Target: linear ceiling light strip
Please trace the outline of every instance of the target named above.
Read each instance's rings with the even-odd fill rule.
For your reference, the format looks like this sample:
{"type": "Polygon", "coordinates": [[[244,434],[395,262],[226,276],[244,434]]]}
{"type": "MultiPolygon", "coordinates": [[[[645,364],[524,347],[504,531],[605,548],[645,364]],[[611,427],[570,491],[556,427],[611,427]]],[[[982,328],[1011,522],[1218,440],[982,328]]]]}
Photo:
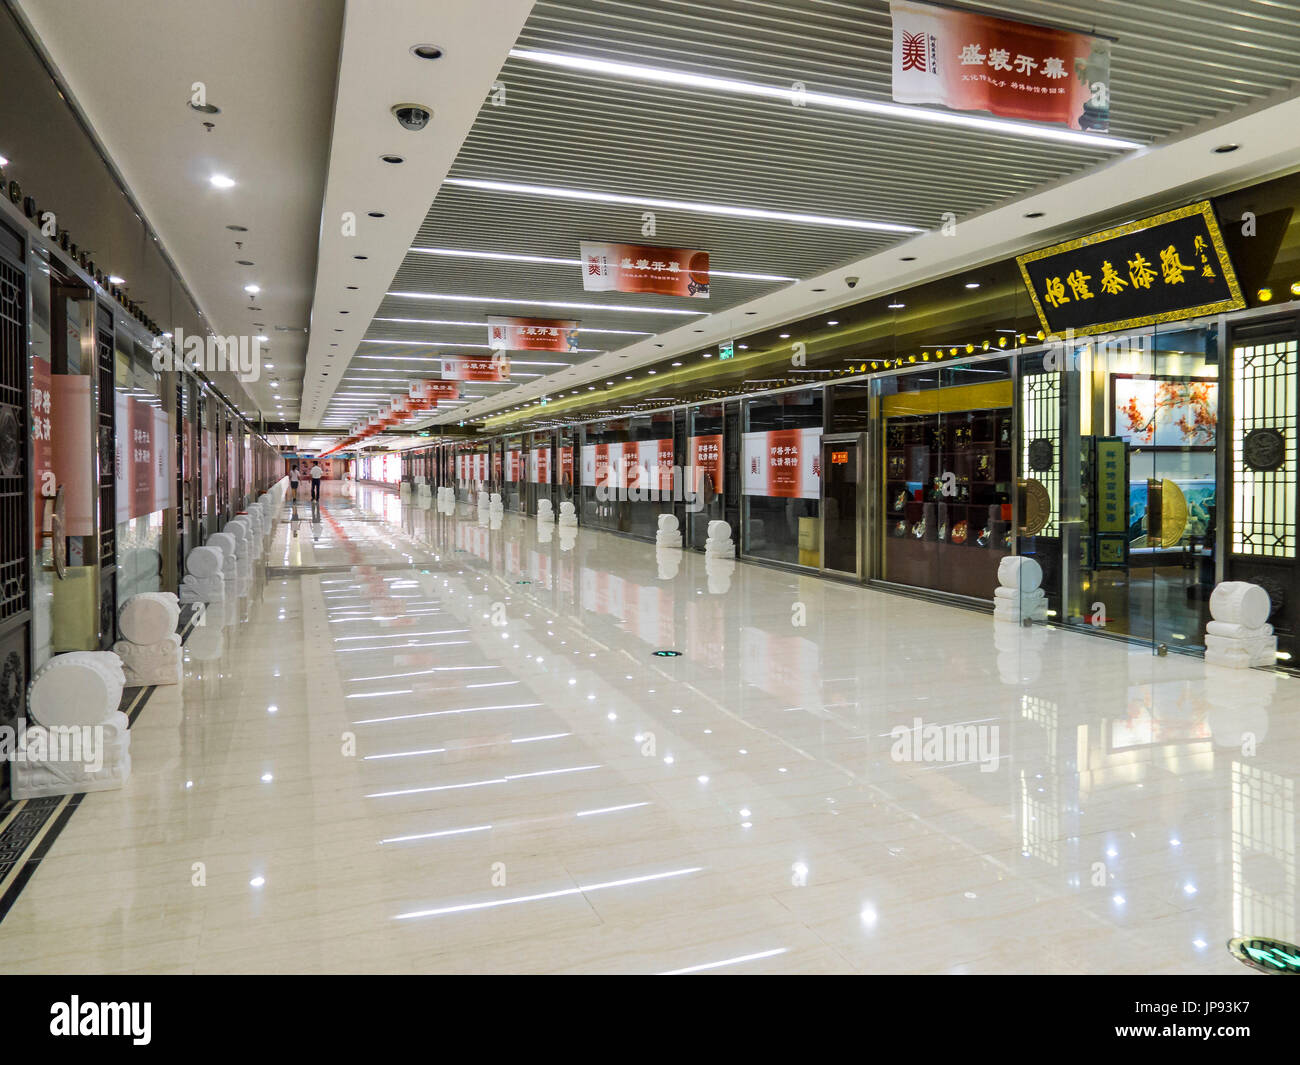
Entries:
{"type": "Polygon", "coordinates": [[[510,57],[567,69],[717,92],[763,98],[804,105],[815,105],[909,121],[919,121],[1007,134],[1019,137],[1048,140],[1106,150],[1132,150],[1144,147],[1141,143],[1103,135],[893,103],[889,103],[678,71],[531,49],[511,49],[510,57]]]}
{"type": "Polygon", "coordinates": [[[447,178],[443,184],[484,190],[589,202],[611,203],[722,216],[902,234],[915,234],[925,232],[923,228],[908,225],[747,207],[600,192],[596,191],[464,178],[447,178]]]}

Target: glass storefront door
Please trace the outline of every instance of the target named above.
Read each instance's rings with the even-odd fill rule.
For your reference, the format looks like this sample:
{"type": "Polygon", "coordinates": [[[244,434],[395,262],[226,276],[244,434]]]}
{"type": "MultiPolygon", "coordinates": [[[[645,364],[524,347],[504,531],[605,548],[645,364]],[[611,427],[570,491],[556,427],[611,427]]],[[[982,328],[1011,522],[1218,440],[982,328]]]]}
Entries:
{"type": "Polygon", "coordinates": [[[823,437],[821,464],[822,472],[822,571],[861,579],[862,574],[862,534],[864,526],[866,494],[863,474],[865,467],[865,437],[860,434],[832,434],[823,437]]]}
{"type": "Polygon", "coordinates": [[[710,404],[691,408],[685,415],[689,420],[684,477],[695,496],[687,511],[686,543],[698,550],[704,550],[709,521],[724,519],[725,456],[723,415],[723,404],[710,404]]]}
{"type": "Polygon", "coordinates": [[[1200,650],[1215,578],[1218,512],[1219,372],[1217,329],[1207,324],[1184,326],[1105,338],[1027,355],[1022,362],[1020,455],[1022,503],[1020,553],[1034,556],[1042,566],[1050,620],[1147,643],[1159,650],[1200,650]]]}
{"type": "Polygon", "coordinates": [[[744,429],[741,438],[743,512],[741,553],[761,559],[820,569],[821,442],[823,418],[823,390],[817,388],[752,399],[744,403],[744,429]]]}

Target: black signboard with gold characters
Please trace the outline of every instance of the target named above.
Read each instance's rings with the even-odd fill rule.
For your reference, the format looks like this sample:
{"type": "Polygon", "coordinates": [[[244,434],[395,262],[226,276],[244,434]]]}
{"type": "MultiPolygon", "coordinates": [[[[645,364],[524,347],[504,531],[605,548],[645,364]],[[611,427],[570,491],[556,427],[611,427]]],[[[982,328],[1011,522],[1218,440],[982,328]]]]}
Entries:
{"type": "Polygon", "coordinates": [[[1240,288],[1209,200],[1194,204],[1016,258],[1045,332],[1051,334],[1086,335],[1172,321],[1245,307],[1240,288]]]}

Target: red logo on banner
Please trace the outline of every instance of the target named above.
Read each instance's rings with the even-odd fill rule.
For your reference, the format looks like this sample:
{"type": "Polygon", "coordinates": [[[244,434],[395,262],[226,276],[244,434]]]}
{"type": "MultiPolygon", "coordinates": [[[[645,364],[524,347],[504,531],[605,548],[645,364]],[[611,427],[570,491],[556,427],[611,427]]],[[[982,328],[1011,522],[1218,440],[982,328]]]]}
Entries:
{"type": "Polygon", "coordinates": [[[926,49],[927,35],[922,33],[902,33],[902,56],[903,70],[916,69],[923,71],[927,70],[926,61],[926,49]]]}

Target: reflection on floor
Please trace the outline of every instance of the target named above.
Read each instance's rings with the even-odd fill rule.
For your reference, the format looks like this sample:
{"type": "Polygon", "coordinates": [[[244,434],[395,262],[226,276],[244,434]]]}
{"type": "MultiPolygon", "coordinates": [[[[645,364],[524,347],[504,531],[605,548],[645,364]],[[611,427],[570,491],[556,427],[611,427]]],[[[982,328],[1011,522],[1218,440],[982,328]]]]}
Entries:
{"type": "Polygon", "coordinates": [[[318,511],[301,501],[267,557],[268,570],[233,624],[191,636],[183,688],[157,691],[134,729],[130,788],[85,799],[0,927],[0,967],[7,972],[1244,972],[1223,943],[1243,933],[1297,940],[1296,784],[1300,769],[1297,681],[1260,672],[1241,675],[1075,633],[997,626],[986,615],[740,563],[729,577],[699,553],[660,561],[652,546],[586,529],[565,537],[511,513],[498,520],[463,506],[451,517],[364,486],[348,499],[331,483],[318,511]]]}

